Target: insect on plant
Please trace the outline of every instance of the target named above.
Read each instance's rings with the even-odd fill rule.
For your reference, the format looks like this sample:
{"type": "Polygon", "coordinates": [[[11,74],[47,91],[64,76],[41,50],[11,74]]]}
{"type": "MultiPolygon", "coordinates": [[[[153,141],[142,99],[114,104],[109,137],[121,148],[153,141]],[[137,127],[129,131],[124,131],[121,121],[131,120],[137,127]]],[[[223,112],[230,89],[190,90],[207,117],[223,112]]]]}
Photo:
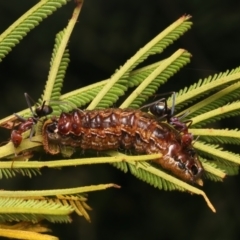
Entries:
{"type": "Polygon", "coordinates": [[[193,140],[193,135],[188,130],[192,123],[192,120],[181,121],[181,119],[185,117],[188,113],[188,112],[185,113],[178,117],[174,115],[176,94],[175,92],[170,92],[162,95],[171,94],[172,94],[172,104],[171,109],[169,106],[168,108],[167,100],[168,99],[164,98],[143,106],[140,109],[148,108],[151,114],[152,113],[159,120],[166,119],[168,123],[169,124],[175,128],[173,129],[175,129],[181,133],[181,141],[183,145],[191,145],[193,140]]]}
{"type": "Polygon", "coordinates": [[[179,132],[167,123],[162,122],[158,120],[153,116],[140,110],[130,109],[111,108],[99,110],[83,110],[76,109],[69,113],[62,112],[59,117],[55,117],[46,121],[43,127],[43,143],[45,151],[51,154],[56,154],[60,153],[62,148],[66,146],[73,147],[78,147],[84,150],[89,149],[98,151],[109,150],[117,150],[120,148],[125,150],[132,149],[137,153],[144,153],[148,154],[159,153],[163,154],[163,157],[154,161],[154,162],[181,179],[190,182],[198,182],[201,178],[203,172],[203,168],[194,149],[190,143],[187,145],[182,144],[182,138],[179,132]]]}
{"type": "Polygon", "coordinates": [[[38,107],[35,108],[35,111],[33,111],[32,106],[30,101],[34,102],[30,96],[26,93],[24,93],[25,98],[28,106],[32,114],[32,116],[28,118],[24,118],[24,117],[17,115],[19,114],[14,114],[17,119],[21,122],[17,127],[17,129],[13,129],[11,133],[11,137],[10,138],[15,148],[16,148],[21,144],[22,140],[22,133],[30,129],[31,129],[29,137],[30,140],[30,142],[35,132],[34,125],[38,124],[37,123],[40,119],[41,118],[48,115],[52,113],[53,109],[49,106],[45,104],[46,102],[47,101],[43,101],[42,105],[38,107]]]}

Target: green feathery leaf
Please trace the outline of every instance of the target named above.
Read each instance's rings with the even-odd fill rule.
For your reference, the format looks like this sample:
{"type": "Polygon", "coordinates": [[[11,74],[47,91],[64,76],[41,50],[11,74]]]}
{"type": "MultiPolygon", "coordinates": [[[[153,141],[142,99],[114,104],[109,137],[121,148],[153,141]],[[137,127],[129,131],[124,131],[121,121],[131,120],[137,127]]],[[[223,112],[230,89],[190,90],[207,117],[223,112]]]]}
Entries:
{"type": "Polygon", "coordinates": [[[33,176],[40,175],[41,173],[39,169],[27,168],[22,169],[6,168],[1,168],[0,171],[0,179],[4,178],[3,177],[7,178],[11,178],[16,176],[18,174],[22,174],[20,175],[26,176],[31,178],[33,176]]]}
{"type": "Polygon", "coordinates": [[[123,103],[120,107],[123,108],[129,107],[132,108],[139,108],[143,103],[145,101],[151,96],[155,94],[160,85],[164,83],[181,68],[189,62],[190,60],[191,55],[186,51],[182,49],[181,49],[177,51],[172,55],[172,56],[165,60],[161,62],[161,64],[150,73],[146,78],[131,94],[123,103]]]}
{"type": "Polygon", "coordinates": [[[203,165],[204,169],[204,176],[209,179],[215,181],[223,181],[223,177],[224,179],[226,175],[225,171],[224,171],[216,165],[213,161],[207,160],[201,157],[199,157],[203,165]]]}
{"type": "MultiPolygon", "coordinates": [[[[200,115],[204,113],[215,109],[235,100],[239,99],[240,97],[240,92],[239,90],[240,86],[240,82],[236,82],[238,83],[233,84],[214,94],[213,94],[207,98],[205,98],[201,101],[190,107],[186,109],[184,109],[185,112],[189,112],[188,117],[189,118],[191,118],[200,115]]],[[[183,112],[182,111],[179,115],[183,114],[183,112]]]]}
{"type": "Polygon", "coordinates": [[[34,28],[42,21],[63,5],[67,3],[67,0],[58,0],[60,1],[52,0],[41,0],[33,7],[23,15],[15,22],[4,32],[0,35],[0,63],[2,60],[12,49],[15,46],[26,36],[28,32],[34,28]]]}
{"type": "Polygon", "coordinates": [[[225,129],[212,129],[214,128],[208,129],[192,129],[191,127],[190,132],[195,136],[199,136],[201,141],[202,140],[203,140],[210,143],[225,144],[233,144],[240,145],[240,133],[238,129],[233,130],[225,129]]]}
{"type": "MultiPolygon", "coordinates": [[[[63,95],[59,98],[62,100],[70,103],[65,109],[65,105],[63,106],[65,111],[67,112],[73,110],[74,106],[75,105],[79,107],[81,107],[85,105],[94,99],[100,91],[107,83],[110,79],[106,79],[108,80],[103,80],[99,82],[76,90],[63,95]]],[[[128,87],[133,87],[138,85],[153,71],[158,67],[159,62],[157,62],[157,63],[146,66],[147,67],[140,68],[131,72],[130,74],[128,83],[128,87]]],[[[120,88],[119,87],[118,83],[111,88],[112,93],[116,93],[117,96],[123,95],[124,91],[120,88]]]]}
{"type": "Polygon", "coordinates": [[[187,20],[191,17],[189,16],[183,16],[167,28],[148,43],[142,48],[117,71],[111,78],[105,86],[99,93],[89,106],[88,109],[101,108],[105,108],[111,106],[117,100],[117,96],[113,98],[107,99],[109,93],[110,93],[113,86],[118,83],[122,90],[127,89],[126,87],[130,73],[135,67],[146,59],[151,55],[162,52],[162,51],[191,27],[192,23],[187,20]]]}
{"type": "MultiPolygon", "coordinates": [[[[43,101],[55,100],[58,100],[61,94],[62,83],[64,79],[65,74],[69,61],[69,54],[66,48],[68,42],[71,34],[81,10],[82,2],[77,4],[74,10],[72,17],[69,21],[67,28],[57,34],[55,41],[55,44],[50,65],[51,67],[49,72],[49,76],[46,84],[44,93],[39,101],[40,105],[43,101]]],[[[54,110],[53,115],[59,115],[62,110],[56,102],[52,101],[52,106],[54,110]]],[[[29,109],[26,109],[18,113],[18,115],[25,117],[33,116],[29,109]]],[[[60,1],[57,4],[56,1],[50,0],[43,0],[42,3],[49,2],[49,6],[55,7],[51,2],[53,2],[60,7],[60,1]]],[[[5,122],[12,118],[12,116],[8,116],[10,117],[5,118],[0,121],[0,125],[5,122]]],[[[60,106],[64,108],[64,104],[60,106]]],[[[1,48],[1,42],[0,44],[0,50],[1,48]]],[[[65,0],[61,2],[66,2],[65,0]]],[[[71,106],[74,107],[76,108],[76,106],[71,106]]]]}
{"type": "Polygon", "coordinates": [[[214,122],[220,120],[224,118],[240,115],[240,110],[239,112],[240,106],[240,102],[238,101],[218,108],[202,114],[192,118],[192,126],[199,128],[207,124],[208,123],[214,122]]]}
{"type": "MultiPolygon", "coordinates": [[[[131,173],[136,177],[143,181],[144,181],[153,186],[157,188],[167,190],[171,190],[188,191],[192,193],[198,194],[203,196],[208,205],[213,212],[215,212],[215,210],[213,206],[207,197],[204,192],[176,178],[153,166],[146,162],[129,162],[125,163],[121,163],[121,165],[117,164],[119,163],[114,163],[114,164],[117,168],[126,172],[127,167],[131,173]],[[128,166],[123,167],[123,164],[125,164],[128,166]]],[[[117,152],[108,152],[109,155],[114,156],[125,156],[124,154],[117,152]]]]}
{"type": "MultiPolygon", "coordinates": [[[[58,50],[62,48],[60,48],[61,43],[66,31],[64,30],[60,32],[59,32],[56,37],[50,65],[50,67],[51,65],[48,82],[47,80],[45,91],[48,89],[50,84],[52,88],[50,98],[47,100],[51,100],[51,106],[53,109],[53,113],[50,115],[59,115],[61,111],[60,107],[65,105],[63,104],[59,104],[59,99],[61,95],[61,92],[65,75],[69,62],[70,62],[68,49],[65,49],[63,53],[60,51],[59,53],[58,50]],[[61,58],[59,64],[59,66],[57,66],[57,72],[56,70],[56,66],[55,59],[57,62],[59,58],[61,58]],[[52,84],[48,83],[51,82],[52,84]]],[[[45,94],[43,94],[41,99],[38,101],[41,103],[48,98],[45,98],[45,94]]]]}
{"type": "Polygon", "coordinates": [[[66,67],[69,61],[65,62],[64,55],[70,37],[74,27],[76,23],[82,7],[82,3],[78,3],[74,10],[73,14],[71,18],[68,23],[67,27],[57,35],[56,40],[55,46],[53,51],[53,55],[51,63],[51,66],[47,82],[46,83],[45,89],[44,93],[42,97],[43,100],[51,100],[53,96],[56,97],[55,95],[56,93],[59,97],[60,95],[60,89],[54,89],[54,86],[61,87],[57,85],[57,82],[55,86],[55,81],[61,81],[59,78],[61,75],[60,71],[62,70],[61,68],[61,64],[62,64],[66,67]],[[55,91],[57,91],[58,90],[57,94],[55,91]]]}
{"type": "Polygon", "coordinates": [[[208,144],[198,141],[194,143],[194,147],[202,154],[205,156],[209,157],[216,160],[221,160],[225,162],[226,164],[227,162],[234,163],[240,165],[240,156],[237,154],[231,152],[225,151],[224,151],[217,145],[208,144]]]}
{"type": "Polygon", "coordinates": [[[11,198],[0,197],[0,222],[13,221],[26,221],[27,218],[28,221],[37,222],[40,220],[45,219],[52,222],[70,222],[69,215],[75,210],[71,206],[58,203],[50,202],[46,200],[38,200],[28,199],[28,200],[20,198],[15,197],[11,198]]]}
{"type": "Polygon", "coordinates": [[[101,184],[99,185],[95,185],[83,187],[64,189],[57,189],[37,191],[0,191],[0,221],[22,221],[28,219],[28,221],[36,222],[40,220],[45,219],[52,222],[69,222],[70,220],[69,215],[74,211],[79,215],[85,217],[89,222],[90,220],[89,216],[86,210],[92,210],[86,203],[86,198],[81,194],[94,191],[104,190],[111,187],[119,188],[119,186],[112,184],[101,184]]]}
{"type": "Polygon", "coordinates": [[[226,175],[230,176],[234,176],[239,174],[239,165],[235,163],[229,162],[224,161],[220,159],[217,159],[214,163],[217,167],[218,168],[223,170],[226,174],[226,175]]]}
{"type": "Polygon", "coordinates": [[[163,60],[158,62],[157,62],[141,68],[131,71],[129,75],[128,86],[129,88],[138,86],[140,84],[158,67],[167,60],[163,60]]]}
{"type": "MultiPolygon", "coordinates": [[[[201,79],[196,83],[195,83],[188,88],[185,87],[185,88],[179,91],[176,95],[176,109],[180,109],[189,104],[195,100],[196,100],[215,90],[223,88],[230,84],[234,83],[240,79],[240,67],[239,67],[229,72],[229,71],[223,72],[225,73],[216,74],[212,77],[211,75],[203,80],[201,79]]],[[[170,99],[167,104],[171,105],[170,99]]]]}
{"type": "MultiPolygon", "coordinates": [[[[25,174],[25,169],[36,169],[35,172],[44,167],[53,168],[60,168],[68,166],[74,166],[94,164],[111,163],[119,162],[120,163],[125,162],[129,162],[144,161],[157,159],[161,157],[161,154],[147,154],[149,155],[133,156],[122,155],[110,157],[107,155],[107,157],[99,157],[72,159],[57,160],[49,161],[35,161],[33,160],[25,162],[23,157],[21,161],[13,161],[2,161],[0,167],[0,172],[9,171],[14,170],[12,171],[21,173],[22,170],[25,174]]],[[[40,136],[35,136],[32,142],[29,141],[29,139],[24,139],[21,145],[21,150],[19,151],[24,151],[24,147],[29,149],[29,144],[35,146],[36,144],[41,145],[40,140],[41,140],[40,136]]],[[[6,157],[9,152],[13,149],[12,143],[10,141],[7,145],[0,147],[0,154],[1,154],[0,158],[6,157]]],[[[103,153],[108,154],[109,150],[103,153]]],[[[14,172],[12,175],[14,176],[14,172]]]]}

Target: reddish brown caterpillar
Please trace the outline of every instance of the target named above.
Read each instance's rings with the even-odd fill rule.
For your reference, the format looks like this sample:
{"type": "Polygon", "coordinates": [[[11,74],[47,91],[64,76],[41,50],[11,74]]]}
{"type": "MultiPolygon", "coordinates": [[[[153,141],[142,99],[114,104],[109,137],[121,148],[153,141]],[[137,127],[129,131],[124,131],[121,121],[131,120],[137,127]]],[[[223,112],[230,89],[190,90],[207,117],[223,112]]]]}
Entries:
{"type": "Polygon", "coordinates": [[[112,109],[94,110],[90,110],[82,111],[77,109],[69,113],[62,113],[59,118],[53,118],[45,122],[43,128],[43,143],[45,151],[51,154],[56,154],[61,152],[61,148],[65,146],[78,147],[82,149],[90,149],[98,151],[123,148],[124,149],[132,149],[139,153],[161,153],[163,157],[154,161],[155,163],[160,164],[162,168],[166,169],[179,178],[189,182],[198,182],[203,172],[203,168],[191,143],[187,144],[182,144],[182,136],[178,131],[168,124],[159,121],[153,116],[139,110],[111,108],[112,109]]]}

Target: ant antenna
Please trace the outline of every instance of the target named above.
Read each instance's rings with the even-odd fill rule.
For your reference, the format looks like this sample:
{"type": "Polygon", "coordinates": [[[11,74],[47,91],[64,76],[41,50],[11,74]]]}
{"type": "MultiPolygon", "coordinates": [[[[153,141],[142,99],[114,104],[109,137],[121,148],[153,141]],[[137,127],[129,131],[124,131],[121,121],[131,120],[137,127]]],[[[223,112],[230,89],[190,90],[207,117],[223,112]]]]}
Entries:
{"type": "Polygon", "coordinates": [[[32,105],[30,101],[32,101],[32,103],[36,103],[35,102],[30,96],[28,93],[24,93],[25,98],[28,106],[33,116],[35,115],[33,109],[32,110],[32,105]]]}
{"type": "Polygon", "coordinates": [[[194,140],[192,143],[192,145],[194,145],[200,137],[200,135],[198,135],[194,140]]]}
{"type": "MultiPolygon", "coordinates": [[[[172,92],[172,103],[171,112],[171,116],[175,115],[174,114],[175,108],[176,97],[176,93],[174,92],[172,92]]],[[[167,104],[166,105],[167,107],[167,104]]]]}

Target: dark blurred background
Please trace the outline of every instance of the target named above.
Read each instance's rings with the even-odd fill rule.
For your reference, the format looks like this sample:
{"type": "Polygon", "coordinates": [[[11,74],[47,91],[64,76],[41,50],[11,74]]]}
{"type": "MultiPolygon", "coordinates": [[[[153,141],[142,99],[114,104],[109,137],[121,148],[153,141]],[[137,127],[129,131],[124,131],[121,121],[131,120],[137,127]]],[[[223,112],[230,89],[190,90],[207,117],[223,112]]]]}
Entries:
{"type": "MultiPolygon", "coordinates": [[[[240,2],[232,0],[227,1],[207,0],[164,1],[155,0],[147,1],[124,0],[120,1],[85,0],[81,14],[69,44],[71,60],[63,90],[64,93],[107,78],[139,49],[170,24],[186,13],[193,16],[193,28],[172,46],[165,55],[154,57],[152,61],[160,60],[180,48],[184,48],[193,54],[192,62],[161,88],[163,92],[170,91],[176,91],[198,80],[221,71],[234,68],[240,65],[240,2]]],[[[217,209],[217,213],[212,213],[207,206],[201,196],[191,195],[187,193],[160,191],[137,179],[129,173],[125,174],[109,165],[97,165],[63,169],[64,171],[43,169],[42,175],[31,179],[19,176],[9,180],[1,179],[1,188],[10,190],[25,189],[45,189],[71,187],[113,182],[122,186],[121,190],[113,189],[89,194],[89,204],[94,208],[90,213],[92,224],[87,223],[83,218],[73,215],[73,224],[49,224],[53,229],[53,233],[63,239],[103,240],[113,239],[117,240],[162,239],[170,240],[177,239],[240,239],[240,214],[239,177],[227,177],[223,183],[217,183],[206,181],[203,189],[217,209]]],[[[72,1],[44,21],[26,36],[0,64],[1,88],[1,99],[0,118],[26,108],[26,103],[22,93],[27,92],[35,99],[39,98],[43,90],[48,73],[52,47],[54,43],[55,34],[66,26],[71,16],[74,5],[72,1]]],[[[2,32],[26,11],[38,1],[20,1],[16,0],[8,1],[0,0],[0,32],[2,32]]],[[[227,120],[218,126],[233,128],[238,127],[239,119],[231,119],[231,126],[227,120]]],[[[10,135],[9,131],[1,129],[1,141],[5,141],[10,135]]]]}

